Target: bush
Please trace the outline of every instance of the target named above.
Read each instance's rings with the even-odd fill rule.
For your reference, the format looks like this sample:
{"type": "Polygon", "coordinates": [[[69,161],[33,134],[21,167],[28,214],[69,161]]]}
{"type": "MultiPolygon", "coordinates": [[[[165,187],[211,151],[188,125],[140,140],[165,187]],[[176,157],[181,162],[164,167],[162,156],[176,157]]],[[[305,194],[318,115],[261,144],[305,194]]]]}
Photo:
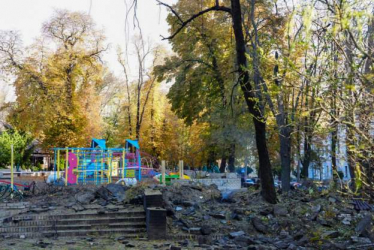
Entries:
{"type": "Polygon", "coordinates": [[[14,151],[14,166],[20,165],[20,166],[28,162],[33,148],[28,146],[32,143],[32,137],[25,133],[19,132],[15,130],[8,130],[4,131],[0,134],[0,168],[4,168],[11,165],[11,145],[13,145],[14,151]]]}

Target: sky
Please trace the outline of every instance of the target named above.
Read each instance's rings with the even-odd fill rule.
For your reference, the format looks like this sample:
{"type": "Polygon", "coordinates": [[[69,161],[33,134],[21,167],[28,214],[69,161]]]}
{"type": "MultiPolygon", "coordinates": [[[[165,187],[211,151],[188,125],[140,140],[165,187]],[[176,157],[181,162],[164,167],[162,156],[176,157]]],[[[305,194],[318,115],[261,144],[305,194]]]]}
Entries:
{"type": "MultiPolygon", "coordinates": [[[[104,29],[110,48],[103,57],[112,71],[117,75],[121,75],[121,68],[117,61],[116,49],[118,45],[124,47],[126,42],[125,28],[126,6],[131,4],[132,0],[0,0],[0,30],[16,30],[20,33],[25,46],[32,44],[36,37],[40,36],[42,24],[50,18],[56,9],[65,9],[71,11],[78,11],[88,13],[91,15],[98,28],[104,29]]],[[[168,26],[166,22],[167,10],[163,7],[158,5],[156,0],[138,0],[137,14],[144,37],[149,38],[154,45],[159,44],[171,49],[167,41],[162,41],[161,35],[166,36],[168,33],[168,26]]],[[[132,14],[129,19],[129,23],[130,37],[138,31],[133,29],[132,14]]],[[[7,94],[7,101],[13,100],[14,96],[13,91],[7,94]]],[[[177,0],[164,0],[163,2],[170,4],[175,3],[177,0]]],[[[130,58],[130,65],[135,63],[134,58],[130,58]]]]}

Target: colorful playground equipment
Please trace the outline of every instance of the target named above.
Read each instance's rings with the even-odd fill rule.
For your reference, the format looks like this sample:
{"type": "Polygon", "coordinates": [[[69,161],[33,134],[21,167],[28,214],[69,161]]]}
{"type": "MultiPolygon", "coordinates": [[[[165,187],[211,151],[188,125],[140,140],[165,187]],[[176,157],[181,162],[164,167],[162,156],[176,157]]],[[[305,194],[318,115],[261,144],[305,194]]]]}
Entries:
{"type": "Polygon", "coordinates": [[[139,181],[153,168],[142,165],[139,144],[137,140],[126,140],[125,144],[125,148],[107,148],[105,139],[92,139],[90,148],[54,148],[54,183],[61,183],[62,180],[65,185],[80,184],[96,184],[111,183],[115,177],[116,179],[135,178],[139,181]]]}

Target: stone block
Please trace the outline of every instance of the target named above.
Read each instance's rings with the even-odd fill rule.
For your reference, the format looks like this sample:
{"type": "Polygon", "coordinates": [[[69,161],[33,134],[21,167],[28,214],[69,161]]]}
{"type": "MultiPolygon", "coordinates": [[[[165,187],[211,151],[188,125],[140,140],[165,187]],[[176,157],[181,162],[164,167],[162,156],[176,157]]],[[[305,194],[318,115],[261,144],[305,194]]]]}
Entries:
{"type": "Polygon", "coordinates": [[[146,210],[146,223],[148,238],[149,239],[151,240],[166,239],[166,209],[161,208],[157,207],[148,207],[146,210]]]}

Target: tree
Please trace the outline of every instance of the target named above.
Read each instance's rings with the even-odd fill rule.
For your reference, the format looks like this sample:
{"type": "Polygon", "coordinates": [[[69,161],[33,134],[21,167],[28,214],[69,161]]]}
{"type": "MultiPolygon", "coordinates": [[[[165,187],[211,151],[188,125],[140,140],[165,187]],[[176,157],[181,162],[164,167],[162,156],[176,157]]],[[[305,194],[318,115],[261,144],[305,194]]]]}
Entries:
{"type": "MultiPolygon", "coordinates": [[[[214,157],[208,160],[209,164],[215,162],[217,157],[221,157],[221,172],[225,171],[227,159],[230,172],[234,172],[236,152],[239,148],[237,136],[241,128],[237,121],[242,108],[237,94],[235,90],[235,79],[233,57],[234,46],[230,43],[231,37],[225,32],[232,24],[227,21],[222,13],[216,13],[217,18],[213,19],[202,16],[189,25],[189,32],[182,32],[171,41],[173,48],[179,54],[168,57],[164,64],[155,68],[160,81],[165,80],[174,82],[169,91],[168,96],[172,104],[172,110],[189,125],[207,123],[211,126],[211,135],[208,139],[213,146],[208,148],[215,151],[209,154],[214,157]]],[[[203,3],[179,2],[178,7],[179,11],[197,11],[203,3]]],[[[175,20],[170,15],[168,21],[171,26],[175,20]]]]}
{"type": "Polygon", "coordinates": [[[33,140],[29,134],[25,133],[21,133],[17,131],[8,130],[0,132],[0,168],[4,168],[11,165],[11,145],[13,145],[14,158],[14,162],[15,166],[20,166],[28,164],[30,160],[30,156],[33,150],[33,148],[31,144],[33,140]]]}
{"type": "Polygon", "coordinates": [[[3,67],[16,76],[15,86],[17,99],[10,114],[9,119],[15,127],[30,132],[36,137],[40,138],[45,148],[56,146],[82,146],[89,142],[92,136],[97,136],[100,132],[100,123],[99,108],[100,100],[97,90],[102,81],[102,72],[103,66],[99,55],[107,48],[103,45],[104,38],[100,31],[96,30],[91,18],[85,14],[75,12],[57,11],[53,17],[43,25],[43,37],[23,54],[18,35],[13,32],[3,32],[0,41],[0,51],[3,67]],[[52,41],[54,46],[48,47],[44,41],[52,41]]]}
{"type": "MultiPolygon", "coordinates": [[[[258,38],[253,45],[253,52],[251,56],[253,57],[251,68],[255,74],[251,75],[246,69],[249,65],[246,53],[246,43],[244,37],[242,19],[242,8],[240,0],[230,0],[231,8],[223,5],[220,5],[219,0],[216,0],[214,5],[191,15],[185,15],[177,12],[170,6],[159,1],[159,3],[167,7],[172,12],[175,17],[175,25],[172,26],[172,34],[165,39],[172,39],[176,36],[193,21],[199,17],[207,13],[219,11],[229,14],[232,21],[232,25],[235,38],[235,45],[238,80],[240,86],[246,103],[248,108],[249,113],[253,115],[253,121],[255,129],[257,150],[259,158],[259,175],[261,179],[262,193],[265,200],[271,203],[276,203],[276,197],[274,185],[266,139],[266,125],[259,101],[253,91],[256,87],[260,85],[261,78],[261,74],[259,70],[258,49],[259,45],[258,38]]],[[[252,0],[251,13],[253,17],[255,11],[255,1],[252,0]]]]}

